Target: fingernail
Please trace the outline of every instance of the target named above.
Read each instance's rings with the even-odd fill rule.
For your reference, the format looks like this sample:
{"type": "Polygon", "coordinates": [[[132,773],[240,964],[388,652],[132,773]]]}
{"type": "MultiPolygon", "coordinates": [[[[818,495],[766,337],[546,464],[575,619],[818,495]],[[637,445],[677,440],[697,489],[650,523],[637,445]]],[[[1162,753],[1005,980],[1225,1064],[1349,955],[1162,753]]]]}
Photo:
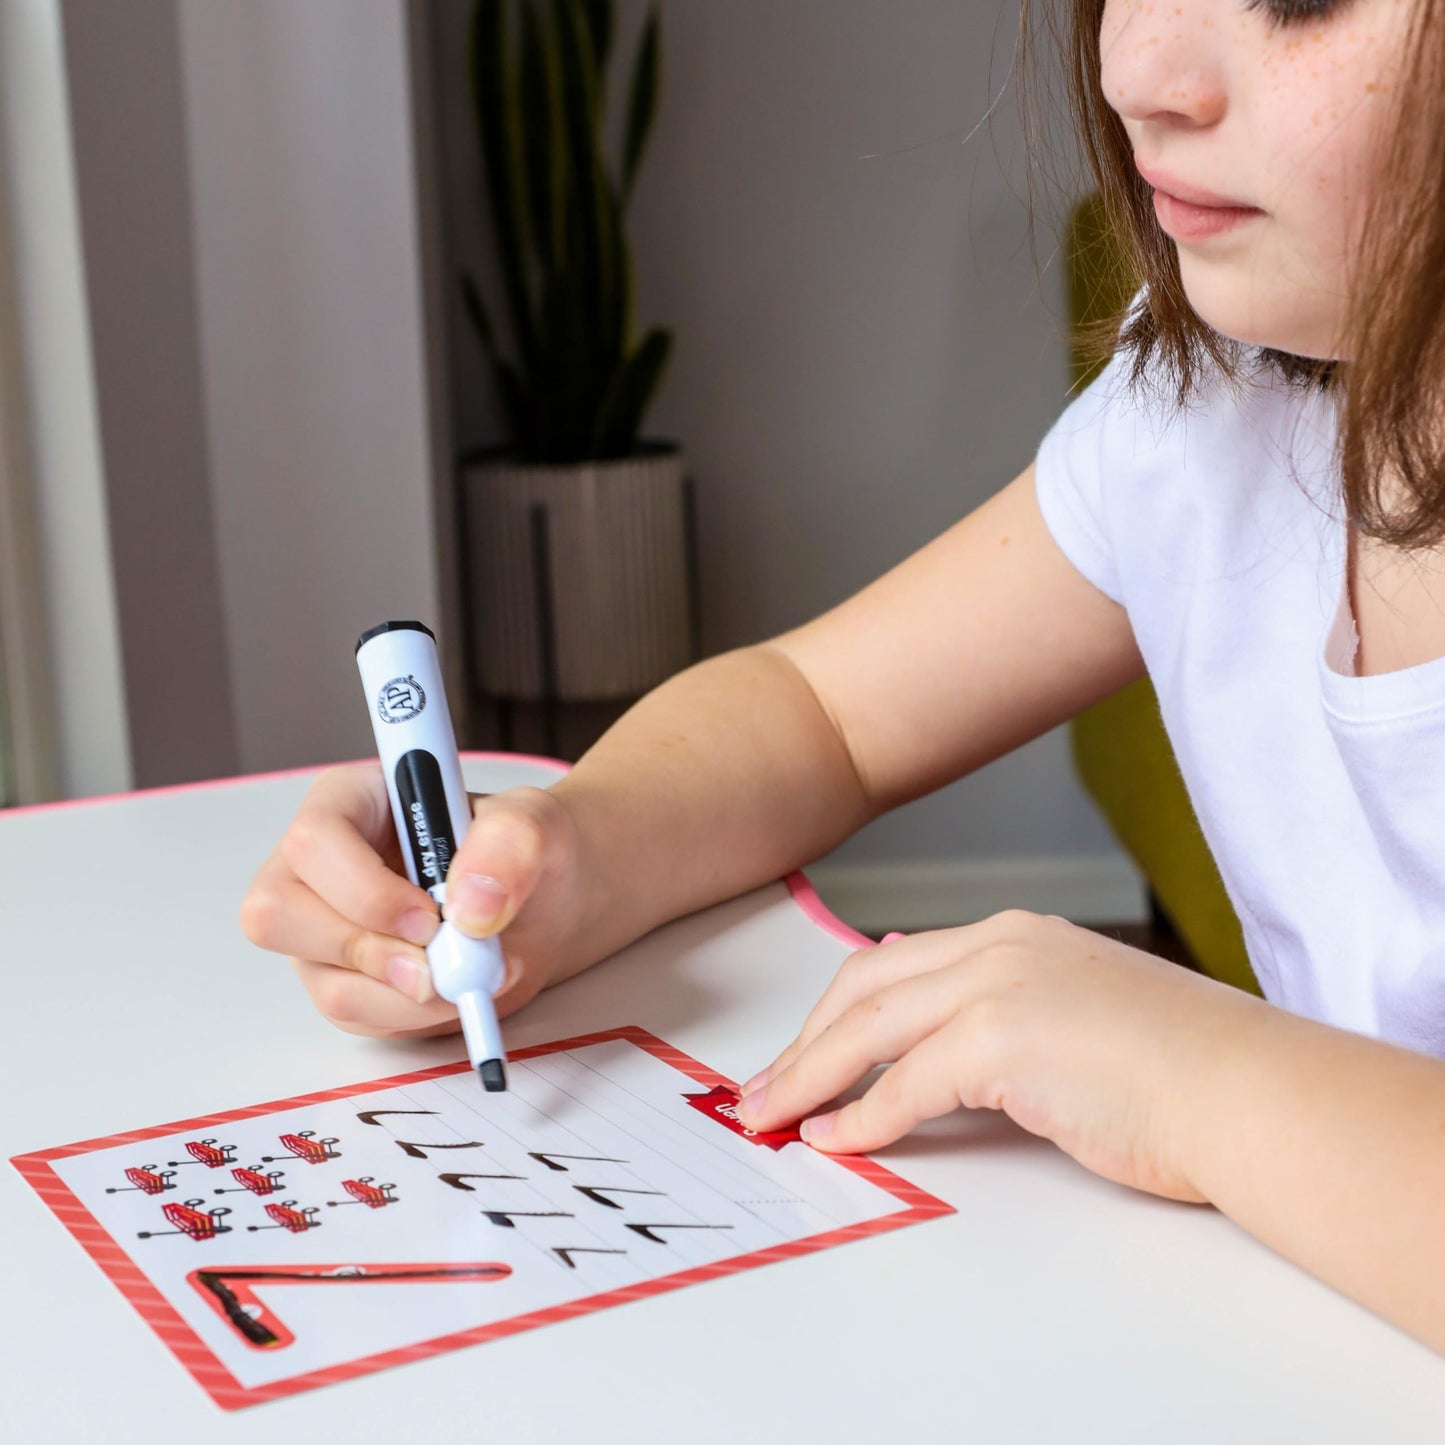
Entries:
{"type": "Polygon", "coordinates": [[[447,893],[447,915],[465,931],[474,933],[493,927],[505,912],[507,897],[505,890],[497,880],[486,875],[466,874],[453,884],[449,882],[447,893]]]}
{"type": "Polygon", "coordinates": [[[770,1069],[764,1069],[753,1076],[739,1089],[740,1097],[745,1098],[764,1085],[768,1080],[770,1069]]]}
{"type": "Polygon", "coordinates": [[[391,986],[416,1002],[423,1003],[428,1001],[432,995],[432,985],[429,972],[418,960],[406,955],[399,955],[391,958],[387,964],[386,977],[391,986]]]}
{"type": "Polygon", "coordinates": [[[906,935],[901,932],[894,931],[886,934],[880,939],[880,946],[899,940],[905,939],[906,935]]]}
{"type": "Polygon", "coordinates": [[[753,1092],[745,1092],[737,1107],[739,1113],[743,1113],[753,1116],[761,1112],[765,1096],[765,1090],[759,1089],[753,1092]]]}
{"type": "Polygon", "coordinates": [[[432,939],[438,924],[438,919],[435,913],[422,909],[411,909],[402,915],[399,925],[399,936],[419,947],[425,947],[432,939]]]}
{"type": "Polygon", "coordinates": [[[839,1110],[805,1120],[800,1127],[800,1134],[804,1141],[809,1142],[824,1138],[833,1132],[838,1116],[839,1110]]]}

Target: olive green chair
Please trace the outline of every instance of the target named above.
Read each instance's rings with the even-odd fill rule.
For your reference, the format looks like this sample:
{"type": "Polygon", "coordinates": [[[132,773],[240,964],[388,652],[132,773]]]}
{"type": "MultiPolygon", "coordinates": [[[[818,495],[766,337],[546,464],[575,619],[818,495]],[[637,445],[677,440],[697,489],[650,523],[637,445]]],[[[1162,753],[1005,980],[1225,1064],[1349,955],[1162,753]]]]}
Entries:
{"type": "MultiPolygon", "coordinates": [[[[1246,952],[1240,927],[1194,813],[1161,721],[1156,695],[1146,676],[1076,717],[1071,727],[1072,755],[1082,784],[1101,809],[1122,846],[1132,855],[1147,881],[1154,905],[1164,914],[1205,974],[1257,994],[1259,989],[1246,952]]],[[[1073,381],[1083,385],[1094,373],[1080,351],[1081,329],[1118,311],[1133,293],[1111,240],[1098,197],[1081,202],[1071,217],[1065,243],[1073,350],[1073,381]]]]}

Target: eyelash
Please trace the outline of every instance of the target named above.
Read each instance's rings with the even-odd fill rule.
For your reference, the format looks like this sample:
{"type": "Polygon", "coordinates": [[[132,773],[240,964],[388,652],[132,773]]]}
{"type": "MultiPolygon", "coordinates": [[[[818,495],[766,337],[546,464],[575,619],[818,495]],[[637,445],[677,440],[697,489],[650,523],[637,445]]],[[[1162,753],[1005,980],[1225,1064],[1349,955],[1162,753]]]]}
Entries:
{"type": "Polygon", "coordinates": [[[1252,12],[1264,12],[1272,26],[1283,27],[1325,18],[1332,11],[1339,8],[1343,0],[1245,0],[1245,8],[1252,12]]]}

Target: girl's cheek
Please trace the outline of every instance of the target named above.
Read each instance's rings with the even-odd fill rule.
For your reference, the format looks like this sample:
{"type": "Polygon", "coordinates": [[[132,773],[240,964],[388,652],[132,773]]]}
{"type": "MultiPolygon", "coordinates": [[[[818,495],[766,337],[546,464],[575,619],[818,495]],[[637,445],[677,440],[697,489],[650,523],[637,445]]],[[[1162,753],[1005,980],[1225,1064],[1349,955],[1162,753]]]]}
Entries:
{"type": "Polygon", "coordinates": [[[1108,47],[1117,36],[1123,22],[1122,15],[1128,4],[1128,0],[1106,0],[1100,25],[1100,45],[1101,53],[1107,54],[1108,47]]]}

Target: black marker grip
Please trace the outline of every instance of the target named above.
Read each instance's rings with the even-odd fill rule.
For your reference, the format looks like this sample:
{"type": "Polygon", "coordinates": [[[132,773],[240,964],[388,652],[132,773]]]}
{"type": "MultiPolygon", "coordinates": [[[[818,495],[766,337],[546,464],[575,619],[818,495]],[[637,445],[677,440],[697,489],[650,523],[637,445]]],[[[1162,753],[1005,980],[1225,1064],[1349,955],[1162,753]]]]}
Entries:
{"type": "Polygon", "coordinates": [[[440,767],[436,758],[425,749],[412,749],[398,760],[395,771],[397,793],[406,825],[405,840],[411,854],[420,887],[430,890],[445,882],[457,844],[453,831],[440,767]]]}

